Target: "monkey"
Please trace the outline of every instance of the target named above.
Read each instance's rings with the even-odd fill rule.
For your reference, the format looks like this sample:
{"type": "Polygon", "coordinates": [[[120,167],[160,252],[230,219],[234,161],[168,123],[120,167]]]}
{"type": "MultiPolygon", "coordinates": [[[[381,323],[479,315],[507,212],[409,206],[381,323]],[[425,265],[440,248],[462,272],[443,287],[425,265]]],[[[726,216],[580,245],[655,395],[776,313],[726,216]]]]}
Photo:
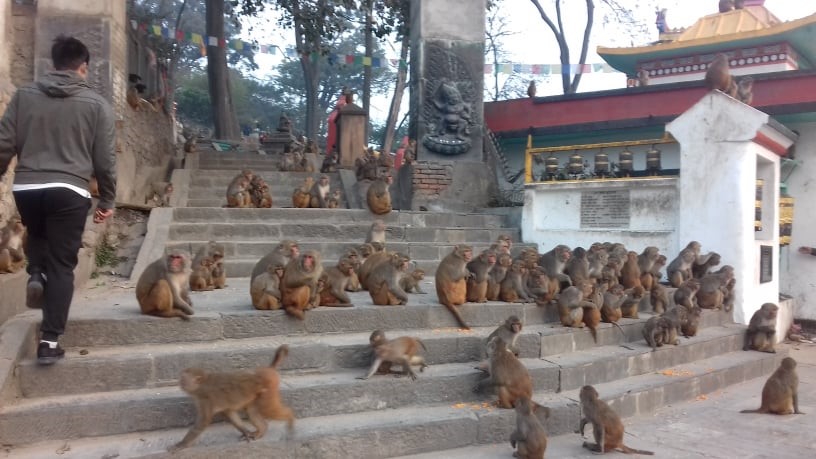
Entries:
{"type": "Polygon", "coordinates": [[[280,283],[283,277],[285,267],[283,263],[277,261],[269,264],[266,271],[253,278],[250,287],[250,294],[253,306],[259,310],[276,310],[280,308],[281,304],[281,300],[280,283]]]}
{"type": "Polygon", "coordinates": [[[638,86],[643,87],[648,86],[650,80],[649,71],[645,69],[640,69],[637,73],[638,86]]]}
{"type": "Polygon", "coordinates": [[[736,84],[736,96],[735,98],[747,105],[751,105],[753,100],[753,93],[752,91],[754,80],[751,76],[743,76],[736,84]]]}
{"type": "Polygon", "coordinates": [[[518,260],[513,262],[509,269],[506,272],[503,280],[500,285],[500,291],[499,298],[503,301],[512,303],[521,302],[528,302],[532,300],[528,295],[523,280],[523,276],[526,270],[523,261],[518,260]]]}
{"type": "Polygon", "coordinates": [[[665,311],[669,304],[668,291],[665,286],[657,282],[655,282],[650,293],[650,301],[653,311],[658,314],[662,314],[665,311]]]}
{"type": "Polygon", "coordinates": [[[733,308],[735,295],[734,294],[734,289],[736,282],[736,278],[731,278],[728,282],[723,289],[724,296],[723,301],[723,310],[727,312],[731,312],[733,308]]]}
{"type": "Polygon", "coordinates": [[[535,301],[538,306],[545,306],[551,302],[554,298],[554,295],[550,281],[543,269],[536,265],[532,270],[528,270],[526,289],[529,296],[535,301]]]}
{"type": "Polygon", "coordinates": [[[487,354],[487,344],[495,337],[501,338],[505,343],[507,351],[512,352],[517,357],[519,356],[520,352],[517,342],[519,336],[523,328],[523,322],[515,315],[511,315],[489,335],[486,340],[486,346],[485,351],[487,354]]]}
{"type": "Polygon", "coordinates": [[[608,451],[619,450],[628,454],[636,454],[653,455],[653,452],[628,448],[623,442],[624,426],[620,418],[607,403],[600,399],[597,390],[592,386],[582,386],[579,397],[580,397],[582,416],[578,431],[583,437],[586,423],[592,424],[595,443],[584,442],[583,447],[595,452],[604,453],[608,451]]]}
{"type": "Polygon", "coordinates": [[[516,448],[515,457],[522,459],[543,459],[547,444],[547,438],[544,423],[551,413],[549,409],[534,402],[528,398],[520,397],[515,402],[516,419],[517,429],[511,433],[510,440],[511,447],[516,448]]]}
{"type": "Polygon", "coordinates": [[[481,380],[473,390],[478,393],[488,387],[495,387],[498,395],[498,407],[503,408],[512,408],[515,402],[521,397],[532,398],[532,380],[528,371],[522,363],[513,353],[508,351],[505,341],[500,336],[494,336],[487,344],[489,359],[489,376],[481,380]]]}
{"type": "Polygon", "coordinates": [[[259,368],[252,372],[245,371],[235,372],[209,372],[199,368],[188,368],[182,371],[179,383],[182,389],[194,399],[197,414],[195,423],[181,441],[170,448],[171,452],[187,447],[194,442],[212,421],[214,415],[221,413],[242,433],[242,438],[249,440],[257,440],[264,436],[268,428],[266,419],[287,421],[287,429],[291,432],[294,427],[294,415],[291,409],[282,403],[279,391],[280,379],[277,369],[288,354],[288,346],[283,345],[278,348],[270,367],[259,368]],[[245,428],[239,412],[246,410],[249,420],[256,430],[251,432],[245,428]]]}
{"type": "Polygon", "coordinates": [[[661,254],[655,261],[652,268],[651,272],[653,279],[653,284],[657,284],[661,279],[663,275],[661,271],[666,264],[667,260],[665,256],[661,254]]]}
{"type": "Polygon", "coordinates": [[[268,184],[264,180],[260,179],[258,183],[256,188],[253,188],[251,194],[253,203],[256,208],[271,208],[273,203],[268,184]]]}
{"type": "Polygon", "coordinates": [[[348,258],[341,258],[336,265],[323,271],[324,285],[320,292],[320,306],[352,306],[350,299],[346,293],[346,289],[353,273],[353,264],[348,258]]]}
{"type": "Polygon", "coordinates": [[[393,176],[389,173],[382,178],[376,180],[371,183],[367,191],[366,197],[368,206],[371,212],[377,215],[382,215],[391,212],[392,208],[391,198],[389,188],[393,181],[393,176]]]}
{"type": "Polygon", "coordinates": [[[688,248],[684,248],[672,262],[667,266],[667,276],[671,285],[676,288],[680,286],[684,281],[692,277],[691,268],[696,259],[696,255],[692,249],[688,248]]]}
{"type": "Polygon", "coordinates": [[[608,258],[607,264],[602,268],[600,281],[607,284],[609,287],[619,284],[620,272],[621,264],[620,259],[615,256],[610,255],[608,258]]]}
{"type": "Polygon", "coordinates": [[[24,243],[26,236],[26,229],[20,218],[11,218],[0,232],[0,273],[14,273],[25,267],[26,261],[24,250],[24,243]]]}
{"type": "Polygon", "coordinates": [[[357,273],[362,263],[360,261],[359,252],[352,247],[346,249],[345,253],[342,256],[342,258],[347,258],[352,265],[353,269],[350,278],[346,287],[346,291],[355,292],[362,290],[357,273]]]}
{"type": "Polygon", "coordinates": [[[400,279],[399,284],[402,289],[407,293],[426,294],[427,292],[423,291],[420,286],[420,282],[424,280],[425,274],[423,269],[416,268],[409,273],[405,273],[400,279]]]}
{"type": "Polygon", "coordinates": [[[342,192],[339,190],[334,190],[330,195],[330,196],[327,200],[326,208],[339,208],[341,202],[342,196],[342,192]]]}
{"type": "Polygon", "coordinates": [[[641,284],[646,291],[651,291],[653,284],[657,282],[653,275],[652,271],[655,263],[660,256],[658,247],[650,246],[645,248],[643,252],[637,256],[638,260],[638,266],[640,273],[640,278],[641,284]]]}
{"type": "Polygon", "coordinates": [[[591,293],[591,283],[585,282],[578,286],[571,286],[562,291],[558,294],[556,299],[558,306],[559,314],[562,325],[569,327],[583,328],[585,325],[583,321],[583,309],[585,306],[594,307],[594,304],[584,299],[591,293]]]}
{"type": "Polygon", "coordinates": [[[764,303],[752,316],[748,325],[746,332],[743,350],[747,351],[752,349],[763,352],[772,353],[776,352],[774,348],[775,344],[776,327],[778,306],[773,303],[764,303]]]}
{"type": "Polygon", "coordinates": [[[719,309],[723,306],[725,295],[724,290],[728,283],[734,276],[734,269],[729,265],[725,265],[716,273],[708,274],[699,280],[700,286],[695,296],[699,307],[709,309],[719,309]]]}
{"type": "Polygon", "coordinates": [[[208,243],[200,248],[196,253],[191,264],[194,268],[200,265],[203,258],[210,258],[212,262],[210,275],[212,279],[211,283],[214,289],[220,289],[225,287],[226,277],[226,273],[223,264],[225,249],[223,245],[213,241],[208,241],[208,243]]]}
{"type": "Polygon", "coordinates": [[[507,270],[512,264],[512,259],[510,255],[506,253],[498,255],[497,261],[488,274],[486,297],[488,301],[494,301],[499,300],[501,284],[505,277],[507,270]]]}
{"type": "Polygon", "coordinates": [[[708,90],[719,90],[725,93],[729,93],[732,85],[732,77],[730,74],[728,56],[719,52],[709,65],[705,77],[705,83],[708,90]]]}
{"type": "Polygon", "coordinates": [[[388,261],[378,264],[376,268],[366,278],[366,286],[372,299],[373,304],[378,305],[402,305],[407,304],[408,297],[406,293],[401,287],[399,281],[404,275],[411,258],[399,253],[390,253],[388,261]]]}
{"type": "Polygon", "coordinates": [[[311,201],[311,197],[310,193],[314,185],[314,179],[310,176],[305,178],[303,184],[299,187],[294,189],[292,197],[292,202],[294,207],[299,208],[309,208],[311,201]]]}
{"type": "Polygon", "coordinates": [[[149,190],[145,198],[145,205],[152,201],[155,206],[160,207],[169,207],[170,203],[170,199],[174,190],[172,183],[166,182],[153,182],[150,186],[149,190]]]}
{"type": "Polygon", "coordinates": [[[309,207],[316,208],[326,208],[330,190],[330,178],[326,175],[322,175],[317,183],[314,183],[310,191],[310,203],[309,207]]]}
{"type": "Polygon", "coordinates": [[[639,304],[641,299],[645,293],[645,290],[640,285],[631,289],[624,290],[627,294],[620,306],[622,317],[626,318],[639,319],[639,304]]]}
{"type": "Polygon", "coordinates": [[[682,325],[687,322],[688,318],[689,310],[682,306],[675,306],[669,309],[659,317],[661,317],[668,321],[669,326],[665,331],[663,338],[663,344],[680,345],[679,335],[682,334],[682,325]]]}
{"type": "Polygon", "coordinates": [[[642,286],[641,281],[641,271],[639,267],[639,263],[638,254],[632,250],[627,253],[627,258],[621,269],[620,282],[626,289],[642,286]]]}
{"type": "Polygon", "coordinates": [[[601,321],[609,323],[617,323],[622,316],[622,313],[620,307],[626,298],[626,294],[624,292],[623,286],[619,284],[615,284],[608,288],[607,290],[603,295],[603,305],[601,308],[601,321]]]}
{"type": "Polygon", "coordinates": [[[296,166],[296,170],[304,172],[312,173],[316,171],[313,163],[303,154],[298,154],[299,160],[296,166]]]}
{"type": "Polygon", "coordinates": [[[718,266],[721,260],[721,256],[715,252],[711,252],[709,257],[704,263],[692,265],[692,277],[698,279],[702,278],[709,273],[711,268],[718,266]]]}
{"type": "Polygon", "coordinates": [[[500,234],[494,242],[503,248],[500,250],[496,250],[497,254],[500,253],[505,253],[510,254],[512,247],[513,243],[512,242],[512,238],[507,234],[500,234]]]}
{"type": "MultiPolygon", "coordinates": [[[[381,264],[388,261],[390,258],[390,253],[384,251],[374,252],[367,256],[359,269],[357,273],[362,288],[367,290],[368,287],[367,280],[370,274],[381,264]]],[[[370,245],[373,249],[374,243],[370,244],[363,244],[366,245],[370,245]]]]}
{"type": "MultiPolygon", "coordinates": [[[[601,313],[600,308],[603,304],[603,300],[601,298],[600,304],[590,301],[583,303],[583,309],[582,320],[585,325],[589,329],[595,343],[598,344],[597,332],[597,328],[601,320],[601,313]]],[[[594,285],[593,295],[600,293],[597,285],[594,285]]]]}
{"type": "MultiPolygon", "coordinates": [[[[291,152],[285,152],[281,155],[281,159],[279,165],[279,171],[294,171],[295,167],[295,163],[294,156],[291,152]]],[[[311,189],[311,184],[310,187],[311,189]]]]}
{"type": "Polygon", "coordinates": [[[366,236],[365,243],[379,242],[380,243],[385,244],[386,240],[386,226],[382,220],[375,220],[372,224],[366,236]]]}
{"type": "Polygon", "coordinates": [[[799,410],[798,399],[798,385],[799,381],[798,376],[795,370],[797,363],[792,357],[785,357],[781,362],[779,367],[768,379],[763,387],[761,395],[761,404],[760,408],[752,410],[742,410],[741,413],[759,413],[785,415],[788,414],[806,414],[799,410]]]}
{"type": "Polygon", "coordinates": [[[700,287],[699,281],[694,279],[689,279],[678,287],[673,296],[674,304],[682,306],[689,310],[695,306],[695,299],[700,287]]]}
{"type": "Polygon", "coordinates": [[[586,250],[581,247],[577,247],[572,250],[572,256],[566,262],[564,268],[564,272],[570,277],[572,285],[576,285],[585,280],[589,280],[589,263],[586,250]]]}
{"type": "Polygon", "coordinates": [[[222,289],[226,287],[226,274],[222,260],[218,260],[213,263],[212,269],[211,273],[213,282],[213,287],[216,289],[222,289]]]}
{"type": "Polygon", "coordinates": [[[589,267],[588,274],[591,279],[602,280],[603,278],[603,270],[609,260],[609,256],[606,250],[602,248],[590,248],[587,254],[587,259],[589,263],[589,267]]]}
{"type": "Polygon", "coordinates": [[[452,252],[442,259],[435,273],[435,286],[439,302],[445,306],[454,316],[461,328],[468,330],[471,329],[464,321],[456,307],[466,302],[466,285],[469,274],[466,264],[472,260],[472,246],[461,244],[455,247],[452,252]]]}
{"type": "Polygon", "coordinates": [[[558,284],[558,291],[568,286],[572,285],[571,280],[568,276],[564,274],[564,270],[566,263],[572,256],[570,249],[564,245],[557,245],[555,248],[539,257],[539,265],[543,267],[551,282],[558,284]]]}
{"type": "Polygon", "coordinates": [[[337,155],[334,150],[332,153],[326,154],[323,161],[321,165],[320,172],[325,174],[326,173],[331,173],[337,171],[338,163],[337,155]]]}
{"type": "Polygon", "coordinates": [[[246,208],[251,204],[251,198],[249,190],[249,181],[244,178],[239,178],[235,183],[230,185],[227,190],[227,207],[246,208]]]}
{"type": "Polygon", "coordinates": [[[189,320],[189,316],[193,315],[192,303],[189,297],[189,280],[191,272],[189,255],[180,250],[175,249],[166,251],[164,256],[156,260],[146,267],[138,279],[135,290],[136,295],[142,314],[164,317],[179,317],[185,320],[189,320]]]}
{"type": "Polygon", "coordinates": [[[649,318],[642,329],[642,333],[648,345],[652,347],[653,351],[664,344],[664,338],[669,332],[671,324],[667,318],[655,315],[649,318]]]}
{"type": "Polygon", "coordinates": [[[250,277],[253,279],[262,273],[266,272],[269,265],[275,263],[286,267],[290,261],[298,256],[300,252],[298,244],[293,240],[283,240],[277,245],[275,249],[260,259],[254,266],[250,277]]]}
{"type": "Polygon", "coordinates": [[[535,80],[530,80],[530,82],[527,89],[527,93],[528,97],[532,98],[535,97],[537,89],[535,80]]]}
{"type": "Polygon", "coordinates": [[[410,365],[420,365],[420,373],[428,366],[422,357],[416,355],[420,346],[427,352],[425,345],[420,339],[406,336],[396,338],[392,340],[387,340],[383,331],[379,330],[375,330],[370,337],[370,344],[373,349],[374,357],[370,370],[366,375],[356,378],[365,380],[371,377],[382,366],[380,365],[386,362],[399,365],[404,369],[402,374],[410,376],[412,380],[416,380],[417,377],[410,365]]]}
{"type": "Polygon", "coordinates": [[[486,303],[487,299],[486,297],[487,289],[487,278],[496,261],[496,253],[490,249],[486,249],[478,256],[467,263],[467,269],[470,273],[466,286],[466,298],[468,302],[486,303]]]}
{"type": "Polygon", "coordinates": [[[212,259],[208,257],[199,259],[198,264],[193,264],[193,266],[189,281],[190,290],[195,291],[210,291],[214,289],[212,274],[212,267],[214,263],[212,259]]]}
{"type": "Polygon", "coordinates": [[[284,271],[284,275],[281,281],[281,288],[282,306],[287,313],[299,319],[304,320],[304,310],[310,309],[315,306],[315,299],[319,293],[316,288],[323,271],[319,252],[312,250],[307,250],[290,260],[284,271]]]}
{"type": "Polygon", "coordinates": [[[701,319],[702,311],[699,307],[695,307],[687,311],[687,315],[686,320],[681,323],[681,333],[687,338],[691,337],[696,336],[699,328],[701,319]]]}

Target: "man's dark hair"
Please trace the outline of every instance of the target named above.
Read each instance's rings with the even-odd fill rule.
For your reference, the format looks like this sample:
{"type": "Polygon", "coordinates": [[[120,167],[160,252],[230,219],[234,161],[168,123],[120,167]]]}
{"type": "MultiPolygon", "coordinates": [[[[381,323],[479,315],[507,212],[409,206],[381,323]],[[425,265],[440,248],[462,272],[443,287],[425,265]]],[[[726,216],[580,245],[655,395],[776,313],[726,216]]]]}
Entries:
{"type": "Polygon", "coordinates": [[[73,37],[68,37],[61,35],[54,39],[54,43],[51,50],[52,59],[55,70],[76,70],[80,67],[82,63],[88,63],[90,58],[88,48],[79,40],[73,37]]]}

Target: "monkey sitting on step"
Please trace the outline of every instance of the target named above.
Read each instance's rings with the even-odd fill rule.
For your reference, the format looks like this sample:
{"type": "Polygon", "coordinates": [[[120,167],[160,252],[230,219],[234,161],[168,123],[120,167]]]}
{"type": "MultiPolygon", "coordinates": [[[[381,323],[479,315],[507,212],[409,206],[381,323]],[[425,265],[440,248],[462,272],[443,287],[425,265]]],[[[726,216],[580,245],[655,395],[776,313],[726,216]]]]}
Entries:
{"type": "Polygon", "coordinates": [[[189,297],[189,279],[191,273],[189,255],[179,250],[170,250],[166,255],[147,266],[140,276],[136,284],[135,293],[142,313],[162,317],[179,317],[185,320],[189,320],[189,316],[193,315],[192,303],[189,297]]]}

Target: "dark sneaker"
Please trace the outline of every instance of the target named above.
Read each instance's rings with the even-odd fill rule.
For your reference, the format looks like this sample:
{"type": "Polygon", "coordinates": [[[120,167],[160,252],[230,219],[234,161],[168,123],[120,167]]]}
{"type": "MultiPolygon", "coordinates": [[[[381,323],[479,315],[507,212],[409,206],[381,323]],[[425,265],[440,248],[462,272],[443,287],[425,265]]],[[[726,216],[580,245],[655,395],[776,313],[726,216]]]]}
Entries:
{"type": "Polygon", "coordinates": [[[64,357],[65,351],[57,344],[56,348],[51,348],[47,342],[40,342],[38,346],[37,353],[38,364],[43,365],[50,365],[55,363],[64,357]]]}
{"type": "Polygon", "coordinates": [[[32,273],[28,281],[26,295],[26,304],[28,308],[37,309],[42,309],[45,284],[45,277],[40,273],[32,273]]]}

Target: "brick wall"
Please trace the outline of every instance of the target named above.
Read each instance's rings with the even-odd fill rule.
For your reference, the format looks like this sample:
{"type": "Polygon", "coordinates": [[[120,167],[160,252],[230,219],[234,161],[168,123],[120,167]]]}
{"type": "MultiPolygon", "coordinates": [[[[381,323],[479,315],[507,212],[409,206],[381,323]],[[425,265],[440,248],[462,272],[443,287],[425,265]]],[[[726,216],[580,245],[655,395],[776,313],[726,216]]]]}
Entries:
{"type": "Polygon", "coordinates": [[[430,162],[418,161],[414,166],[413,186],[414,196],[418,198],[432,198],[437,197],[448,188],[452,181],[453,175],[453,164],[449,164],[434,162],[430,162]]]}

